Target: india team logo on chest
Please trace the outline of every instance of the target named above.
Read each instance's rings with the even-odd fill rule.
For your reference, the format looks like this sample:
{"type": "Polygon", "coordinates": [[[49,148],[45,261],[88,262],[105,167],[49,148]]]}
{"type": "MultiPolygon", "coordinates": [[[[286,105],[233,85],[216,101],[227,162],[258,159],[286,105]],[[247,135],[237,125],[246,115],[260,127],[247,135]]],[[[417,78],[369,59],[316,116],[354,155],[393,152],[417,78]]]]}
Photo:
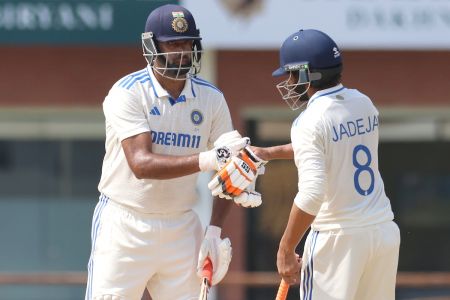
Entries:
{"type": "Polygon", "coordinates": [[[203,121],[203,114],[198,110],[193,110],[191,113],[191,121],[192,121],[194,125],[200,125],[203,121]]]}

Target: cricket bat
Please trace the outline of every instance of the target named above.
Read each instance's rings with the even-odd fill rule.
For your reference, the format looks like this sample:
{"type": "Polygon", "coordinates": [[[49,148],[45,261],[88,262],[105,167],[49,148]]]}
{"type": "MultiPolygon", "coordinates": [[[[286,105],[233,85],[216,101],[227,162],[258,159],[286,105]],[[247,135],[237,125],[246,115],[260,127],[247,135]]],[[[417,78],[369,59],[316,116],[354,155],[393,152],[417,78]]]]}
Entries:
{"type": "Polygon", "coordinates": [[[208,298],[209,291],[211,286],[213,270],[213,266],[211,261],[209,257],[208,256],[205,260],[203,267],[202,274],[202,278],[201,289],[200,294],[198,300],[207,300],[208,298]]]}
{"type": "Polygon", "coordinates": [[[289,285],[282,279],[280,283],[276,297],[276,299],[274,300],[286,300],[289,289],[289,285]]]}

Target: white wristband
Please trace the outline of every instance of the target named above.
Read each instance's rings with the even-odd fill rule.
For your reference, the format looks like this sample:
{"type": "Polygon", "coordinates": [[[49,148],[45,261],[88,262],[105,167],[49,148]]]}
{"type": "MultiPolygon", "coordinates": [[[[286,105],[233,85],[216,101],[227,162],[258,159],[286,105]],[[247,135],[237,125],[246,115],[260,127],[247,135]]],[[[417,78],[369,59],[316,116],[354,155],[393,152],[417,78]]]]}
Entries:
{"type": "Polygon", "coordinates": [[[205,235],[205,238],[219,238],[220,240],[221,232],[222,228],[213,225],[209,225],[207,228],[205,235]]]}
{"type": "Polygon", "coordinates": [[[200,152],[199,155],[199,169],[202,171],[212,171],[216,169],[216,156],[215,151],[210,150],[208,151],[200,152]]]}

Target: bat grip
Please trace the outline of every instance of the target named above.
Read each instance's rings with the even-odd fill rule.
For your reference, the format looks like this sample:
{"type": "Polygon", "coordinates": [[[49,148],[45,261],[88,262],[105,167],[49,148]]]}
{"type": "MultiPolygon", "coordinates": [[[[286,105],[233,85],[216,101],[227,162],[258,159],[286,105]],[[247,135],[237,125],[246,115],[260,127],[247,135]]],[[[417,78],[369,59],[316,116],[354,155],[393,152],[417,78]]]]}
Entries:
{"type": "Polygon", "coordinates": [[[210,285],[211,287],[213,271],[213,267],[211,259],[208,257],[206,257],[206,258],[203,265],[202,272],[202,277],[207,279],[209,287],[210,285]]]}
{"type": "Polygon", "coordinates": [[[289,285],[282,279],[278,289],[277,295],[275,300],[286,300],[289,289],[289,285]]]}

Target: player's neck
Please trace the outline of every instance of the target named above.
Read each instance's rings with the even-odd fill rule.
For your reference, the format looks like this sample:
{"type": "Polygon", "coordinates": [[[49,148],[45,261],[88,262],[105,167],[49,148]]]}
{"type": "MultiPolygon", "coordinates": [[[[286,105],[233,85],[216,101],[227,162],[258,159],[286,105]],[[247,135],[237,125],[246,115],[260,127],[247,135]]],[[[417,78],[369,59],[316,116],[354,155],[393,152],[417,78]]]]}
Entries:
{"type": "Polygon", "coordinates": [[[156,72],[153,73],[163,89],[164,88],[167,91],[171,97],[175,99],[179,97],[184,87],[186,81],[184,80],[176,80],[167,78],[156,72]]]}
{"type": "Polygon", "coordinates": [[[310,99],[319,89],[315,88],[311,86],[310,86],[308,90],[307,91],[307,95],[310,99]]]}
{"type": "Polygon", "coordinates": [[[331,85],[323,88],[316,88],[312,86],[311,85],[307,91],[307,94],[310,99],[316,92],[330,88],[331,88],[340,84],[340,82],[335,85],[331,85]]]}

